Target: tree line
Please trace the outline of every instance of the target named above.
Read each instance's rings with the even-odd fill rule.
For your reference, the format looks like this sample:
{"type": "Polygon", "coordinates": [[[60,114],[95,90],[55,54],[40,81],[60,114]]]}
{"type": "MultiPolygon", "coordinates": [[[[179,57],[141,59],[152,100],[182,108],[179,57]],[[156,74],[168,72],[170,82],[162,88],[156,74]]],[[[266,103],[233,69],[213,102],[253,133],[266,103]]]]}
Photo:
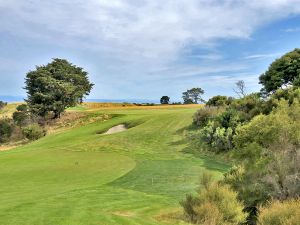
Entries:
{"type": "MultiPolygon", "coordinates": [[[[202,88],[196,87],[194,88],[188,89],[188,90],[182,93],[183,103],[184,104],[197,104],[201,102],[203,103],[206,101],[201,97],[204,93],[204,91],[202,88]]],[[[160,103],[163,104],[169,104],[170,102],[170,97],[168,96],[162,96],[160,100],[160,103]]],[[[180,102],[175,102],[171,104],[183,104],[180,102]]]]}

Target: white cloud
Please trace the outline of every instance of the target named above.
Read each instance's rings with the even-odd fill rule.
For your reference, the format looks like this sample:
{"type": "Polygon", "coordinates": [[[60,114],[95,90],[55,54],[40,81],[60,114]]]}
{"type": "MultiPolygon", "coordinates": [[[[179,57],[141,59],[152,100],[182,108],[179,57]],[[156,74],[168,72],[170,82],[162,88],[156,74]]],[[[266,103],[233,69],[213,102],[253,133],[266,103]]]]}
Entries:
{"type": "Polygon", "coordinates": [[[282,30],[285,32],[299,32],[300,31],[300,27],[296,27],[294,28],[289,28],[282,30]]]}
{"type": "Polygon", "coordinates": [[[167,0],[163,1],[157,0],[142,0],[138,1],[126,0],[78,0],[44,1],[34,0],[28,1],[20,0],[1,1],[0,3],[1,22],[0,30],[17,35],[24,35],[62,44],[93,49],[107,53],[109,57],[117,55],[133,61],[139,59],[154,60],[158,57],[167,60],[173,60],[178,57],[183,49],[191,44],[195,44],[203,47],[209,45],[222,38],[248,38],[257,27],[269,22],[300,12],[300,0],[256,0],[252,1],[240,0],[213,0],[209,1],[199,0],[167,0]]]}
{"type": "MultiPolygon", "coordinates": [[[[216,49],[220,40],[226,39],[250,39],[252,34],[259,28],[269,23],[300,13],[300,0],[162,0],[53,0],[49,1],[33,0],[0,0],[0,32],[15,36],[23,40],[24,38],[51,46],[62,47],[80,52],[82,50],[82,55],[95,55],[94,63],[98,60],[98,67],[93,78],[97,83],[98,87],[104,84],[114,85],[120,89],[127,85],[133,85],[136,80],[143,82],[155,82],[160,79],[169,80],[173,79],[177,82],[206,82],[212,85],[230,85],[235,78],[225,74],[240,73],[245,72],[247,68],[239,62],[226,63],[226,55],[216,49]],[[199,60],[196,66],[189,62],[199,60]],[[188,52],[194,48],[202,50],[188,52]],[[182,60],[190,57],[191,60],[182,60]],[[217,67],[215,61],[219,62],[217,67]],[[217,76],[211,74],[222,74],[217,76]]],[[[243,59],[258,59],[275,57],[275,54],[257,54],[247,56],[243,59]]],[[[109,92],[108,87],[103,87],[104,91],[101,95],[109,92]]],[[[154,89],[154,86],[149,87],[149,96],[154,89]]],[[[139,85],[139,89],[145,89],[143,85],[139,85]]],[[[146,90],[141,90],[139,94],[146,90]]]]}
{"type": "Polygon", "coordinates": [[[250,55],[243,57],[246,59],[261,59],[270,58],[274,58],[279,56],[283,54],[281,53],[270,53],[268,54],[256,54],[250,55]]]}

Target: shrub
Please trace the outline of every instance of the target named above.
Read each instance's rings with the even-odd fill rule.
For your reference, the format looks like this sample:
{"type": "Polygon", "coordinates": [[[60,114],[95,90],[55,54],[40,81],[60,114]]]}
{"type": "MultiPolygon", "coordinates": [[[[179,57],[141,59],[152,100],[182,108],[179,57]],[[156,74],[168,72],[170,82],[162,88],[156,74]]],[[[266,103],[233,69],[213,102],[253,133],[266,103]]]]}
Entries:
{"type": "Polygon", "coordinates": [[[243,207],[242,203],[237,200],[237,193],[231,190],[228,185],[223,185],[220,183],[213,182],[212,176],[204,173],[201,179],[201,188],[198,193],[198,195],[194,197],[190,195],[187,196],[186,200],[182,201],[181,204],[183,206],[186,218],[190,222],[195,224],[210,225],[235,225],[245,221],[246,215],[243,211],[243,207]]]}
{"type": "Polygon", "coordinates": [[[212,112],[205,110],[202,111],[200,110],[196,113],[193,120],[198,122],[198,124],[203,123],[202,128],[200,131],[200,139],[205,142],[208,146],[212,147],[212,150],[219,151],[229,150],[233,148],[233,135],[234,137],[236,127],[243,121],[241,117],[237,111],[228,107],[224,112],[224,109],[220,109],[214,108],[214,111],[212,112]],[[217,114],[209,117],[208,115],[212,115],[213,114],[217,114]]]}
{"type": "Polygon", "coordinates": [[[220,125],[220,127],[228,129],[229,128],[235,130],[238,125],[243,122],[244,122],[244,120],[239,112],[234,109],[230,108],[227,109],[227,110],[217,116],[216,119],[220,125]]]}
{"type": "Polygon", "coordinates": [[[254,142],[259,144],[264,147],[269,147],[275,143],[279,143],[278,144],[284,140],[290,140],[291,143],[300,144],[299,129],[300,131],[300,107],[298,101],[290,105],[285,101],[281,100],[279,103],[278,108],[273,110],[273,112],[269,115],[261,115],[256,117],[249,123],[245,125],[241,126],[237,129],[237,135],[234,141],[237,147],[242,147],[248,144],[254,142]]]}
{"type": "Polygon", "coordinates": [[[213,135],[213,140],[211,144],[212,146],[213,147],[219,150],[229,150],[233,148],[233,131],[231,127],[228,128],[228,129],[217,127],[213,135]]]}
{"type": "Polygon", "coordinates": [[[224,96],[218,95],[216,96],[214,96],[207,101],[206,104],[208,106],[214,106],[218,107],[223,106],[230,105],[233,100],[233,98],[231,97],[224,96]]]}
{"type": "Polygon", "coordinates": [[[278,201],[276,201],[272,202],[269,206],[261,208],[260,213],[258,219],[258,225],[298,225],[300,220],[300,199],[295,199],[297,200],[291,200],[282,202],[278,201]]]}
{"type": "Polygon", "coordinates": [[[282,100],[282,99],[286,100],[291,104],[296,100],[300,101],[300,88],[294,87],[289,87],[291,88],[283,89],[279,89],[272,95],[270,99],[274,101],[275,100],[282,100]]]}
{"type": "Polygon", "coordinates": [[[224,109],[215,107],[203,107],[200,109],[194,114],[193,119],[193,124],[200,127],[203,127],[207,125],[208,121],[214,119],[220,112],[224,111],[224,109]]]}
{"type": "Polygon", "coordinates": [[[13,119],[16,125],[17,124],[19,126],[24,126],[30,124],[32,122],[31,119],[30,113],[26,104],[21,104],[23,105],[19,105],[16,109],[17,109],[17,111],[13,113],[13,119]]]}
{"type": "Polygon", "coordinates": [[[242,98],[234,100],[231,104],[230,107],[236,110],[236,111],[243,112],[244,118],[245,120],[249,120],[253,118],[254,116],[258,115],[264,111],[266,111],[264,108],[265,101],[262,99],[260,93],[253,93],[242,98]]]}
{"type": "MultiPolygon", "coordinates": [[[[196,224],[209,225],[223,225],[225,222],[223,216],[223,215],[220,211],[220,210],[217,206],[217,205],[211,202],[205,202],[195,207],[196,217],[196,224]]],[[[227,223],[225,224],[229,224],[231,223],[227,223]]]]}
{"type": "Polygon", "coordinates": [[[37,124],[32,124],[27,126],[23,128],[22,127],[22,131],[25,137],[30,140],[36,140],[46,135],[46,131],[41,127],[37,124]]]}
{"type": "Polygon", "coordinates": [[[214,134],[217,128],[217,126],[215,122],[213,121],[208,121],[208,124],[200,130],[200,139],[209,145],[213,145],[212,144],[214,140],[214,134]]]}
{"type": "Polygon", "coordinates": [[[0,143],[3,143],[8,141],[11,136],[13,131],[13,127],[12,123],[10,119],[1,119],[0,122],[0,143]]]}
{"type": "Polygon", "coordinates": [[[6,102],[0,101],[0,110],[4,108],[7,104],[6,102]]]}
{"type": "Polygon", "coordinates": [[[287,101],[281,101],[278,102],[278,107],[272,111],[269,115],[260,115],[251,120],[249,123],[238,127],[234,139],[235,146],[234,155],[243,166],[243,173],[233,176],[235,172],[225,177],[225,181],[232,186],[235,190],[239,192],[239,197],[249,209],[254,208],[261,204],[265,204],[267,200],[273,199],[276,200],[284,200],[294,198],[299,196],[300,190],[299,176],[300,172],[299,159],[300,161],[300,105],[296,102],[290,105],[287,101]]]}

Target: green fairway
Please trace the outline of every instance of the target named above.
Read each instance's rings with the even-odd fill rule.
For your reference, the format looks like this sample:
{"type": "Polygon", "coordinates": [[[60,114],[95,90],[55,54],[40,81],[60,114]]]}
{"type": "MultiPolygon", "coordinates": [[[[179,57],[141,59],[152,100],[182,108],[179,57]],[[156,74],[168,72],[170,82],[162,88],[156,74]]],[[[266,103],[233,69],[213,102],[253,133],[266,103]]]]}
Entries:
{"type": "Polygon", "coordinates": [[[181,151],[187,147],[184,137],[185,128],[190,125],[195,108],[183,108],[127,109],[85,109],[81,108],[73,109],[88,113],[110,114],[112,118],[106,121],[100,120],[84,126],[68,130],[62,133],[51,134],[39,140],[13,150],[0,152],[0,225],[87,225],[166,224],[158,220],[157,216],[171,211],[179,207],[179,202],[185,195],[195,190],[199,176],[204,169],[212,171],[218,179],[228,169],[228,165],[205,158],[199,158],[181,151]],[[126,124],[130,129],[116,134],[106,135],[100,134],[117,124],[126,124]]]}

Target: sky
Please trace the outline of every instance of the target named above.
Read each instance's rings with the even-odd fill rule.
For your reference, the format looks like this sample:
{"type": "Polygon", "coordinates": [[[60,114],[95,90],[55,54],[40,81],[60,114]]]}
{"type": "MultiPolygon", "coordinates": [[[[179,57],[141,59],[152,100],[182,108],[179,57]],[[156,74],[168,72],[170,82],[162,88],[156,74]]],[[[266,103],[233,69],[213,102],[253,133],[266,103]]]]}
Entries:
{"type": "Polygon", "coordinates": [[[89,74],[90,80],[96,85],[88,98],[93,99],[139,99],[158,100],[163,95],[171,96],[171,101],[180,101],[182,93],[189,88],[200,87],[204,90],[206,99],[214,95],[222,95],[235,96],[233,89],[237,80],[245,80],[247,93],[261,90],[258,81],[259,75],[266,71],[270,63],[285,53],[300,47],[300,0],[133,0],[53,0],[49,1],[37,0],[0,0],[0,96],[18,96],[25,97],[24,78],[27,72],[35,69],[35,65],[45,65],[54,58],[63,58],[78,66],[83,67],[89,74]]]}

